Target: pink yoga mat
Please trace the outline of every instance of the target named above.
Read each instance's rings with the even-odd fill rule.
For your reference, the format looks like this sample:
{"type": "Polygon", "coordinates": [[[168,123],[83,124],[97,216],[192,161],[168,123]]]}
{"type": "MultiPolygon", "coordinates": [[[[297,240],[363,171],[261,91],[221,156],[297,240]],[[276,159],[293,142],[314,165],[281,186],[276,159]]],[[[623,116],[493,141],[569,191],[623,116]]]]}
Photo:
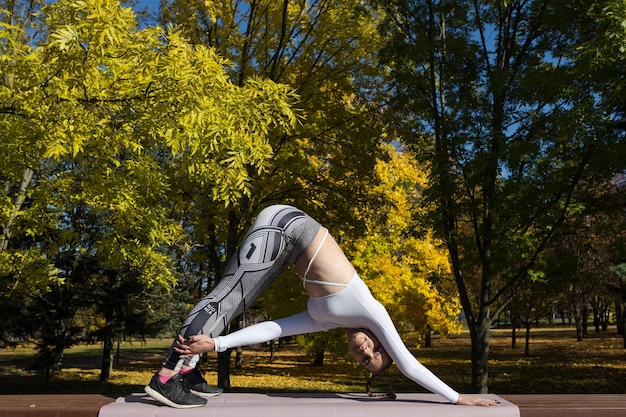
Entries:
{"type": "Polygon", "coordinates": [[[520,417],[520,412],[517,406],[493,394],[481,396],[498,399],[502,404],[495,407],[458,406],[443,402],[442,398],[434,394],[410,393],[399,393],[396,400],[370,398],[363,394],[295,394],[283,393],[269,394],[247,393],[227,393],[211,398],[204,407],[189,409],[175,409],[160,404],[146,394],[138,393],[118,398],[115,402],[104,406],[100,409],[99,417],[274,417],[415,417],[423,416],[428,417],[520,417]]]}

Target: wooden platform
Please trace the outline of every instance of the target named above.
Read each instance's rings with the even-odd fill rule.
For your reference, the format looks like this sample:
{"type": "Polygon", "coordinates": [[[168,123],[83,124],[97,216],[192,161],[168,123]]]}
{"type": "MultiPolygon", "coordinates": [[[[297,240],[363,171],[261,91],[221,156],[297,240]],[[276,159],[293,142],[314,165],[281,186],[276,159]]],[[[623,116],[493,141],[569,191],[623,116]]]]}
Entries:
{"type": "Polygon", "coordinates": [[[534,394],[530,395],[522,394],[501,395],[501,396],[519,407],[521,417],[626,417],[626,394],[595,394],[591,395],[585,394],[534,394]]]}
{"type": "Polygon", "coordinates": [[[0,417],[97,417],[99,413],[100,408],[107,404],[114,402],[115,399],[96,394],[39,394],[35,395],[0,395],[0,417]]]}
{"type": "MultiPolygon", "coordinates": [[[[522,394],[502,394],[501,397],[518,406],[521,417],[626,417],[626,394],[599,394],[595,395],[567,394],[534,394],[530,395],[522,394]]],[[[98,417],[101,408],[106,405],[114,403],[116,399],[94,394],[68,394],[66,395],[0,395],[0,417],[98,417]]],[[[257,411],[256,416],[262,416],[257,411]]]]}

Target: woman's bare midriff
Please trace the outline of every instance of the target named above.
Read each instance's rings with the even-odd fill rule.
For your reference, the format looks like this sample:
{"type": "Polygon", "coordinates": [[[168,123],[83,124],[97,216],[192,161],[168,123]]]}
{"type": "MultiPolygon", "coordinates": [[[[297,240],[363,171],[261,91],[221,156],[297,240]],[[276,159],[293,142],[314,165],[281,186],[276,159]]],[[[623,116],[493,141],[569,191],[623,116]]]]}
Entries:
{"type": "MultiPolygon", "coordinates": [[[[324,242],[310,268],[307,275],[307,279],[326,282],[348,284],[354,276],[355,270],[331,235],[329,235],[324,242]]],[[[321,228],[305,252],[298,257],[295,264],[296,273],[301,277],[303,276],[309,261],[319,246],[323,239],[327,229],[321,228]]],[[[341,291],[344,287],[340,286],[326,285],[306,282],[305,286],[307,293],[310,297],[321,297],[341,291]]]]}

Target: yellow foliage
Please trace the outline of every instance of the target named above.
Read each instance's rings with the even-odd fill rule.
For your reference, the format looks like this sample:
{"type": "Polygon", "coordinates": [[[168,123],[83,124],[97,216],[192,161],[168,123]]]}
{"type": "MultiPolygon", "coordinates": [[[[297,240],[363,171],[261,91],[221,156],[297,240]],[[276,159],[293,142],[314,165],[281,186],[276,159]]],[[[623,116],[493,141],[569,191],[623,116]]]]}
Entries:
{"type": "MultiPolygon", "coordinates": [[[[171,218],[171,210],[180,188],[201,189],[222,207],[236,204],[242,196],[251,194],[250,177],[271,167],[273,151],[269,141],[271,131],[287,132],[297,121],[291,105],[297,98],[290,87],[267,80],[250,77],[245,83],[235,84],[229,78],[230,64],[209,47],[190,43],[176,27],[139,27],[132,9],[114,0],[60,0],[43,6],[38,22],[36,43],[26,43],[27,31],[1,24],[0,70],[6,82],[0,87],[0,102],[5,111],[0,114],[0,136],[5,150],[0,157],[0,166],[7,180],[7,191],[19,190],[24,168],[29,168],[36,172],[35,180],[24,185],[30,194],[28,203],[19,208],[17,195],[8,195],[0,201],[0,224],[7,228],[6,235],[38,237],[51,230],[68,229],[58,225],[64,214],[83,211],[100,219],[103,233],[86,252],[101,254],[111,268],[128,268],[141,271],[143,283],[168,286],[175,282],[170,257],[164,256],[164,248],[183,239],[183,227],[171,218]]],[[[60,247],[79,244],[82,239],[64,232],[58,235],[68,240],[48,245],[60,247]]],[[[44,283],[49,272],[43,268],[39,276],[44,283]]],[[[55,256],[53,248],[41,257],[55,256]]]]}
{"type": "Polygon", "coordinates": [[[364,238],[346,242],[357,269],[377,299],[387,308],[397,325],[403,325],[412,330],[416,329],[423,333],[428,329],[445,335],[461,331],[458,317],[460,313],[460,303],[454,289],[449,261],[446,252],[428,230],[417,233],[416,220],[423,211],[421,192],[426,186],[426,174],[419,170],[416,163],[409,154],[389,148],[390,161],[379,161],[376,167],[379,184],[371,189],[371,193],[382,197],[386,203],[383,211],[362,214],[367,224],[368,232],[364,238]]]}

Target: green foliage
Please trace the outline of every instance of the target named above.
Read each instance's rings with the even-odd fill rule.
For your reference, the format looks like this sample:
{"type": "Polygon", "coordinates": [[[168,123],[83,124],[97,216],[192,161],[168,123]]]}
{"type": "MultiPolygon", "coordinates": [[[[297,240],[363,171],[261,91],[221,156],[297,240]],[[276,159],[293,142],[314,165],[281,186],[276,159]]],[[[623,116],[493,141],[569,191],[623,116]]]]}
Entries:
{"type": "MultiPolygon", "coordinates": [[[[0,137],[5,151],[0,158],[0,178],[3,184],[0,202],[0,297],[22,297],[24,304],[40,315],[41,334],[72,327],[78,311],[86,311],[85,300],[92,302],[92,311],[103,320],[91,320],[92,330],[141,331],[134,306],[157,305],[151,310],[158,312],[167,298],[154,299],[178,283],[173,254],[185,247],[188,232],[177,211],[188,207],[180,190],[201,189],[214,206],[224,207],[235,204],[251,191],[250,177],[267,170],[274,153],[268,137],[275,129],[285,133],[297,123],[292,106],[297,97],[289,87],[255,77],[235,86],[228,77],[229,63],[208,46],[192,45],[174,26],[139,28],[133,10],[113,0],[91,1],[59,1],[43,6],[34,26],[21,28],[3,23],[0,47],[0,137]],[[63,318],[54,311],[65,311],[63,318]]],[[[50,341],[41,338],[44,357],[52,350],[57,358],[73,340],[50,341]]]]}
{"type": "MultiPolygon", "coordinates": [[[[197,198],[196,203],[185,212],[185,219],[193,230],[195,244],[193,262],[197,269],[214,278],[218,277],[222,266],[235,251],[236,245],[258,211],[272,203],[291,203],[303,209],[337,234],[359,234],[363,232],[363,224],[355,208],[372,204],[367,193],[372,170],[381,152],[379,145],[384,139],[378,101],[372,98],[380,81],[380,71],[376,64],[376,53],[381,40],[376,28],[376,15],[360,1],[329,2],[316,0],[311,2],[271,1],[198,1],[176,0],[161,3],[160,22],[174,22],[194,44],[210,45],[233,64],[227,73],[235,86],[259,77],[288,85],[298,93],[299,124],[289,131],[277,129],[270,134],[269,143],[274,151],[269,171],[251,173],[251,195],[245,195],[226,213],[216,209],[210,202],[197,198]]],[[[265,295],[262,301],[265,315],[270,318],[284,317],[305,308],[306,299],[300,283],[292,275],[279,280],[265,295]]],[[[328,340],[327,349],[334,351],[346,343],[337,336],[328,340]]]]}
{"type": "MultiPolygon", "coordinates": [[[[98,240],[97,247],[108,255],[103,261],[112,268],[128,267],[142,269],[144,283],[171,283],[175,280],[168,270],[169,260],[158,248],[180,240],[181,229],[168,218],[169,207],[156,204],[169,196],[182,176],[206,188],[215,201],[232,204],[242,195],[250,193],[248,169],[265,170],[273,152],[267,141],[268,130],[278,127],[287,129],[296,119],[288,104],[296,97],[284,86],[256,79],[238,87],[229,82],[225,70],[226,63],[208,47],[190,45],[175,29],[149,28],[137,31],[133,11],[113,1],[60,2],[44,7],[40,25],[43,35],[35,47],[20,44],[21,36],[10,36],[18,28],[11,28],[2,56],[3,73],[10,77],[0,91],[0,101],[6,105],[1,120],[8,154],[3,162],[3,172],[9,184],[18,181],[23,169],[31,168],[37,173],[29,188],[29,206],[16,212],[11,211],[12,192],[4,194],[3,225],[19,217],[11,234],[40,236],[49,228],[58,227],[60,218],[81,206],[89,213],[101,215],[109,225],[109,232],[98,240]]],[[[59,249],[68,243],[56,242],[59,249]]]]}
{"type": "Polygon", "coordinates": [[[409,144],[422,160],[430,162],[430,186],[424,195],[434,204],[431,219],[438,235],[448,247],[463,306],[474,341],[474,388],[481,391],[487,390],[487,350],[489,325],[527,278],[543,268],[542,255],[548,243],[567,219],[585,212],[585,193],[588,188],[608,182],[613,174],[623,171],[624,132],[616,132],[611,121],[620,111],[613,98],[611,84],[619,81],[621,71],[603,74],[599,80],[584,62],[592,57],[600,58],[610,42],[595,43],[595,33],[603,26],[611,27],[610,36],[623,33],[614,16],[600,18],[604,10],[619,13],[624,10],[616,3],[581,2],[574,5],[570,2],[515,1],[470,3],[453,1],[444,3],[400,0],[380,3],[387,13],[382,27],[392,34],[382,56],[394,81],[395,93],[393,107],[398,125],[404,129],[409,144]]]}
{"type": "Polygon", "coordinates": [[[326,2],[317,0],[310,2],[280,2],[268,0],[244,2],[234,1],[212,1],[202,2],[179,0],[164,2],[160,10],[162,22],[175,22],[194,43],[214,46],[219,53],[234,64],[229,74],[234,83],[239,85],[254,77],[268,78],[288,85],[298,92],[300,99],[297,105],[302,122],[288,134],[278,130],[269,138],[274,152],[271,170],[257,176],[253,182],[254,193],[241,201],[250,209],[243,208],[235,217],[242,224],[231,224],[236,230],[243,230],[255,213],[270,202],[292,202],[335,230],[349,224],[357,225],[356,221],[346,221],[346,216],[356,219],[351,208],[356,204],[369,204],[364,193],[380,149],[382,126],[377,102],[372,98],[380,81],[380,71],[376,64],[376,53],[381,40],[376,28],[376,14],[359,1],[326,2]],[[335,207],[331,213],[327,208],[335,207]]]}
{"type": "MultiPolygon", "coordinates": [[[[378,295],[396,306],[397,320],[418,326],[445,324],[458,307],[436,310],[439,297],[454,298],[438,242],[447,244],[464,309],[471,321],[485,329],[524,279],[554,277],[543,253],[562,225],[593,214],[600,203],[586,194],[624,167],[624,7],[621,1],[483,2],[475,6],[465,2],[345,1],[163,1],[160,27],[139,25],[132,10],[112,0],[78,1],[63,0],[43,5],[38,15],[29,14],[40,2],[13,2],[0,19],[0,182],[0,296],[21,298],[25,309],[38,302],[59,303],[61,292],[131,288],[154,291],[143,304],[156,313],[160,292],[177,285],[196,297],[210,289],[256,212],[272,202],[290,202],[302,207],[354,248],[354,263],[393,278],[392,293],[378,295]],[[383,146],[392,130],[403,137],[431,178],[380,162],[391,158],[383,146]],[[412,186],[429,183],[424,193],[407,192],[412,186]],[[88,262],[95,266],[82,276],[76,272],[88,262]],[[394,95],[394,104],[387,106],[385,93],[394,95]],[[414,221],[428,218],[431,223],[417,227],[414,221]]],[[[293,299],[303,295],[294,279],[293,299]]],[[[614,219],[602,221],[607,231],[616,224],[614,219]]],[[[182,295],[176,305],[191,302],[182,295]]]]}

